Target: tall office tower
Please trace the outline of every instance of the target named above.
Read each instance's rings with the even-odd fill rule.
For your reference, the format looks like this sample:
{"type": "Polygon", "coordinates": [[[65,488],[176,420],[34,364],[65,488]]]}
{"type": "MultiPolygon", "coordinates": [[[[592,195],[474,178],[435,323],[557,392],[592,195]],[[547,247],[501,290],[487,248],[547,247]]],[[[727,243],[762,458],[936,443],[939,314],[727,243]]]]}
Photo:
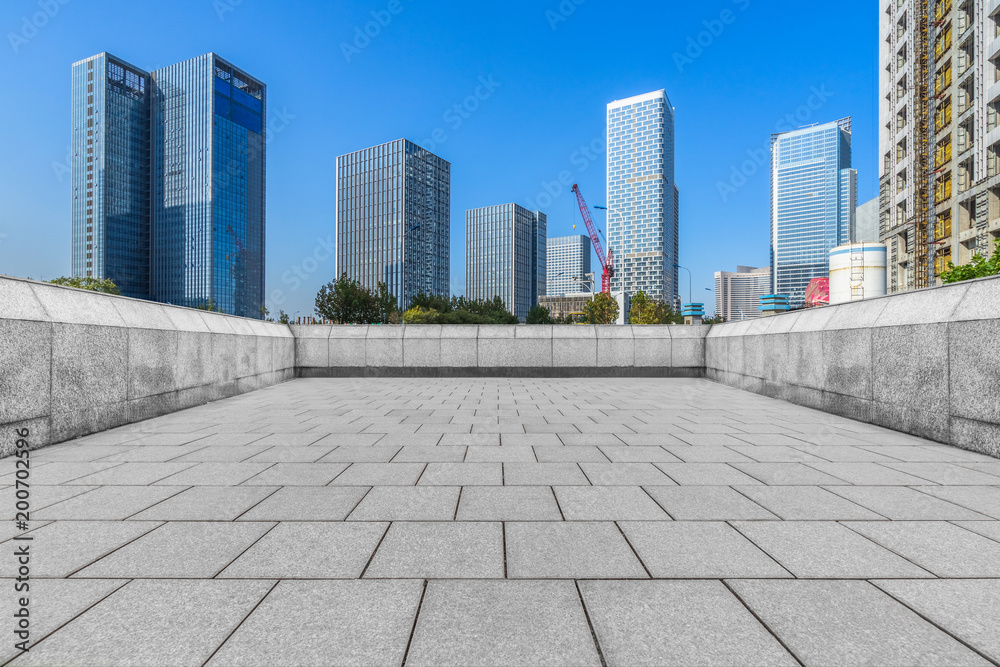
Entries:
{"type": "Polygon", "coordinates": [[[875,243],[879,242],[878,210],[879,200],[877,197],[858,206],[856,212],[856,219],[850,235],[850,239],[852,243],[875,243]]]}
{"type": "Polygon", "coordinates": [[[259,319],[264,302],[266,91],[264,84],[211,53],[149,73],[104,52],[73,65],[73,189],[72,222],[74,275],[113,279],[124,294],[178,305],[201,306],[212,302],[221,312],[259,319]]]}
{"type": "Polygon", "coordinates": [[[679,253],[679,192],[674,179],[674,111],[665,92],[661,90],[607,104],[608,155],[607,160],[608,239],[614,254],[616,274],[612,281],[612,291],[642,291],[652,297],[673,302],[677,293],[679,253]]]}
{"type": "Polygon", "coordinates": [[[72,65],[71,212],[71,270],[74,276],[111,279],[125,296],[148,299],[150,294],[150,114],[152,87],[148,73],[108,54],[102,53],[72,65]]]}
{"type": "Polygon", "coordinates": [[[590,286],[580,282],[591,270],[591,239],[584,235],[548,238],[546,266],[547,282],[546,296],[563,296],[590,290],[590,286]]]}
{"type": "Polygon", "coordinates": [[[772,286],[771,271],[770,267],[757,268],[738,266],[736,273],[720,271],[715,273],[716,315],[720,315],[730,322],[745,320],[763,316],[759,310],[760,298],[771,293],[772,286]]]}
{"type": "Polygon", "coordinates": [[[966,265],[977,252],[989,257],[1000,234],[1000,138],[995,131],[1000,97],[993,35],[1000,33],[1000,17],[986,0],[947,1],[911,0],[880,0],[881,11],[880,37],[881,63],[880,134],[881,168],[879,214],[880,239],[888,246],[888,291],[895,292],[938,284],[949,263],[966,265]]]}
{"type": "Polygon", "coordinates": [[[357,280],[367,288],[375,289],[380,282],[385,283],[405,310],[416,293],[450,296],[450,163],[406,139],[401,139],[340,156],[337,160],[337,272],[357,280]]]}
{"type": "Polygon", "coordinates": [[[773,293],[787,295],[792,308],[803,306],[805,289],[813,278],[829,277],[829,253],[834,247],[847,243],[855,220],[857,201],[857,171],[851,168],[851,120],[847,119],[779,134],[772,135],[771,214],[771,265],[773,293]]]}
{"type": "Polygon", "coordinates": [[[543,213],[530,211],[516,204],[511,203],[466,211],[466,295],[473,299],[491,299],[499,295],[511,313],[523,321],[531,308],[538,304],[538,297],[546,295],[546,217],[543,213]]]}

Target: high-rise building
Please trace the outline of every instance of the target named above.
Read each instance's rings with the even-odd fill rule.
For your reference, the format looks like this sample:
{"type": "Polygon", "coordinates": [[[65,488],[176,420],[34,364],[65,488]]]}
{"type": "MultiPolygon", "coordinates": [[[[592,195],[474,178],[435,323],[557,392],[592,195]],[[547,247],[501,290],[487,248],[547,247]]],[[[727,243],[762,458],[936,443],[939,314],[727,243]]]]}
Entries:
{"type": "Polygon", "coordinates": [[[879,240],[879,219],[878,212],[879,200],[877,197],[858,206],[856,212],[856,217],[854,226],[851,232],[850,238],[852,243],[877,243],[879,240]]]}
{"type": "Polygon", "coordinates": [[[847,119],[773,135],[772,139],[771,210],[771,264],[773,293],[787,295],[792,308],[803,306],[805,290],[812,279],[829,277],[829,253],[833,248],[848,242],[855,219],[857,200],[857,171],[851,168],[851,120],[847,119]]]}
{"type": "Polygon", "coordinates": [[[665,92],[661,90],[607,104],[608,142],[607,165],[608,237],[617,273],[612,280],[612,291],[644,292],[651,297],[673,302],[677,293],[679,253],[679,192],[674,179],[674,110],[665,92]]]}
{"type": "Polygon", "coordinates": [[[500,296],[511,313],[523,321],[532,307],[538,304],[538,297],[546,295],[546,217],[544,213],[529,210],[512,203],[470,210],[466,214],[466,295],[472,299],[490,299],[500,296]]]}
{"type": "Polygon", "coordinates": [[[380,282],[385,283],[404,310],[417,293],[450,296],[450,163],[406,139],[401,139],[340,156],[337,160],[337,272],[357,280],[367,288],[375,289],[380,282]]]}
{"type": "Polygon", "coordinates": [[[938,284],[950,261],[957,265],[968,264],[976,253],[989,257],[1000,234],[1000,136],[996,133],[1000,88],[996,86],[996,52],[993,36],[1000,34],[1000,16],[987,0],[950,1],[908,0],[881,0],[880,47],[880,164],[879,239],[888,246],[888,292],[896,292],[938,284]]]}
{"type": "Polygon", "coordinates": [[[213,53],[148,73],[105,52],[74,64],[72,70],[72,270],[74,275],[112,279],[126,295],[186,306],[215,305],[221,312],[259,319],[264,302],[266,86],[213,53]]]}
{"type": "Polygon", "coordinates": [[[587,288],[581,281],[591,270],[591,239],[585,235],[574,235],[562,237],[547,238],[547,254],[546,263],[547,285],[546,296],[561,296],[578,293],[587,288]]]}
{"type": "Polygon", "coordinates": [[[763,313],[759,311],[760,298],[772,293],[771,267],[757,268],[738,266],[736,273],[723,271],[715,272],[716,315],[724,317],[727,322],[732,322],[761,317],[763,313]]]}

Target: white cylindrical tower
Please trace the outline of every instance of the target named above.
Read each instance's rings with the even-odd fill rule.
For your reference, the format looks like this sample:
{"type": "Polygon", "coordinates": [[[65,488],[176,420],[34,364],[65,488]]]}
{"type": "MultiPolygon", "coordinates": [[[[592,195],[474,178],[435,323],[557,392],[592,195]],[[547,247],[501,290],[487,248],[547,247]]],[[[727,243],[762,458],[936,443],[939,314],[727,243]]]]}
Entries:
{"type": "Polygon", "coordinates": [[[830,305],[885,295],[887,290],[887,246],[882,243],[854,243],[835,247],[830,254],[830,305]]]}

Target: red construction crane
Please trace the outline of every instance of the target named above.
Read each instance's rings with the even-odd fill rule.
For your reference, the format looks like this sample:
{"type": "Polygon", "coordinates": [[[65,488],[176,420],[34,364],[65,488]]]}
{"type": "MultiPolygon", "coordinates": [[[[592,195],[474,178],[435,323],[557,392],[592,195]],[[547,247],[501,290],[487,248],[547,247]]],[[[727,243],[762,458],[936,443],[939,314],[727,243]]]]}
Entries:
{"type": "Polygon", "coordinates": [[[603,268],[602,283],[602,293],[611,293],[611,278],[615,275],[615,271],[613,263],[613,251],[610,247],[606,257],[605,257],[602,245],[588,208],[577,184],[574,184],[571,190],[575,193],[582,216],[586,225],[594,247],[603,268]]]}

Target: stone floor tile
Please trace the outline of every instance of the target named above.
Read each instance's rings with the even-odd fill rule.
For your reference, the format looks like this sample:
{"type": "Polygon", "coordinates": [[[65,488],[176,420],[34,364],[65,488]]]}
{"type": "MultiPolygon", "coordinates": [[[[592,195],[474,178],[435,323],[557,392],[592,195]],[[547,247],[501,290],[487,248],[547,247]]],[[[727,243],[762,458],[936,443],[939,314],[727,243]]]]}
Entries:
{"type": "Polygon", "coordinates": [[[182,456],[173,461],[178,462],[188,462],[192,463],[211,462],[241,462],[251,458],[271,448],[270,446],[253,444],[242,446],[212,445],[203,447],[182,456]]]}
{"type": "Polygon", "coordinates": [[[887,518],[821,487],[809,486],[758,486],[737,487],[736,490],[784,520],[825,520],[829,521],[846,520],[883,520],[887,518]]]}
{"type": "Polygon", "coordinates": [[[245,486],[325,486],[346,469],[351,464],[343,463],[275,463],[261,473],[241,483],[245,486]]]}
{"type": "Polygon", "coordinates": [[[672,446],[668,445],[664,447],[682,461],[690,463],[724,463],[739,462],[752,463],[753,460],[728,447],[705,445],[694,446],[690,445],[672,446]]]}
{"type": "Polygon", "coordinates": [[[392,463],[415,462],[425,463],[432,462],[460,462],[465,461],[466,447],[456,446],[449,447],[441,446],[412,445],[403,447],[392,459],[392,463]]]}
{"type": "Polygon", "coordinates": [[[580,466],[592,485],[597,486],[620,485],[644,486],[663,485],[675,485],[676,483],[652,463],[581,463],[580,466]]]}
{"type": "Polygon", "coordinates": [[[421,581],[281,581],[226,642],[207,664],[211,667],[271,667],[277,665],[343,666],[356,665],[401,665],[403,660],[423,589],[421,581]]]}
{"type": "Polygon", "coordinates": [[[461,498],[458,508],[457,519],[461,521],[561,521],[562,517],[551,487],[545,486],[470,486],[462,489],[461,498]]]}
{"type": "Polygon", "coordinates": [[[388,527],[387,523],[366,522],[346,523],[289,522],[279,524],[229,565],[217,578],[250,579],[286,579],[307,578],[356,579],[361,575],[388,527]]]}
{"type": "Polygon", "coordinates": [[[431,463],[427,464],[426,469],[418,482],[419,486],[431,485],[442,486],[503,485],[503,463],[431,463]]]}
{"type": "Polygon", "coordinates": [[[465,458],[465,462],[524,462],[537,463],[532,447],[521,445],[503,446],[470,446],[465,458]]]}
{"type": "Polygon", "coordinates": [[[313,442],[310,446],[355,447],[374,446],[385,436],[381,434],[340,433],[315,433],[309,432],[302,434],[302,436],[315,435],[321,438],[313,442]]]}
{"type": "Polygon", "coordinates": [[[427,486],[414,487],[398,486],[385,487],[373,487],[347,518],[348,521],[450,521],[454,520],[461,487],[427,486]]]}
{"type": "Polygon", "coordinates": [[[940,577],[1000,577],[1000,544],[988,538],[947,522],[929,521],[912,522],[904,521],[895,521],[882,524],[867,522],[848,522],[843,525],[904,557],[940,577]]]}
{"type": "MultiPolygon", "coordinates": [[[[74,485],[52,486],[40,486],[32,483],[30,487],[30,506],[34,512],[63,501],[97,489],[97,486],[80,486],[74,485]]],[[[14,508],[17,501],[16,495],[17,487],[9,486],[0,490],[0,497],[4,503],[4,507],[14,508]]]]}
{"type": "Polygon", "coordinates": [[[995,519],[1000,519],[1000,487],[994,486],[957,486],[953,487],[941,486],[921,486],[916,490],[953,503],[991,517],[995,519]]]}
{"type": "Polygon", "coordinates": [[[257,442],[264,438],[266,434],[262,433],[215,433],[198,439],[198,443],[205,447],[217,446],[240,447],[257,442]]]}
{"type": "Polygon", "coordinates": [[[670,445],[685,447],[690,446],[672,435],[665,433],[647,433],[633,434],[623,433],[619,437],[626,445],[633,446],[657,446],[662,447],[670,445]]]}
{"type": "Polygon", "coordinates": [[[212,578],[275,525],[271,523],[228,522],[171,522],[161,526],[78,572],[73,576],[83,578],[162,578],[167,579],[212,578]]]}
{"type": "Polygon", "coordinates": [[[655,665],[685,667],[693,665],[732,666],[796,666],[797,662],[720,581],[583,581],[578,585],[607,665],[655,665]]]}
{"type": "Polygon", "coordinates": [[[589,578],[645,578],[649,576],[614,522],[518,523],[506,523],[506,534],[508,577],[513,579],[552,578],[574,579],[589,578]]]}
{"type": "Polygon", "coordinates": [[[204,485],[208,486],[229,485],[237,485],[256,475],[275,464],[265,463],[235,462],[231,463],[199,463],[192,467],[156,482],[157,485],[204,485]]]}
{"type": "Polygon", "coordinates": [[[125,667],[161,667],[165,665],[202,665],[269,591],[274,582],[260,581],[167,581],[134,581],[127,584],[15,661],[15,665],[38,665],[125,667]]]}
{"type": "Polygon", "coordinates": [[[810,463],[809,466],[820,471],[855,485],[880,486],[901,486],[927,484],[927,480],[901,472],[879,462],[821,462],[819,463],[810,463]]]}
{"type": "Polygon", "coordinates": [[[508,486],[515,485],[540,486],[567,485],[589,485],[590,482],[577,463],[503,463],[503,483],[508,486]]]}
{"type": "MultiPolygon", "coordinates": [[[[690,445],[703,446],[711,446],[722,447],[730,445],[743,445],[745,442],[736,437],[725,432],[719,432],[715,433],[703,431],[699,433],[689,429],[699,429],[699,426],[695,424],[678,425],[677,431],[673,433],[679,440],[690,445]]],[[[730,427],[721,426],[716,428],[728,429],[731,432],[739,434],[737,430],[730,427]]],[[[717,427],[710,426],[701,428],[708,428],[710,431],[717,427]]]]}
{"type": "Polygon", "coordinates": [[[1000,662],[1000,612],[1000,580],[878,580],[873,583],[901,602],[957,638],[963,641],[996,662],[1000,662]]]}
{"type": "Polygon", "coordinates": [[[498,522],[486,523],[460,522],[442,523],[400,522],[393,523],[374,556],[365,574],[365,578],[394,578],[473,579],[504,578],[504,566],[502,524],[498,522]]]}
{"type": "MultiPolygon", "coordinates": [[[[159,526],[159,522],[81,521],[57,521],[31,531],[31,577],[65,577],[159,526]]],[[[0,562],[0,577],[15,577],[17,564],[12,556],[0,562]]],[[[7,542],[4,549],[13,552],[10,548],[14,542],[7,542]]]]}
{"type": "Polygon", "coordinates": [[[897,460],[883,455],[871,450],[853,446],[833,446],[815,445],[803,443],[795,446],[799,450],[810,454],[821,459],[832,462],[892,462],[897,460]]]}
{"type": "Polygon", "coordinates": [[[151,446],[139,447],[132,444],[117,447],[118,452],[102,458],[94,463],[113,465],[123,462],[161,462],[174,461],[186,454],[205,448],[196,442],[188,445],[174,446],[151,446]]]}
{"type": "Polygon", "coordinates": [[[32,518],[39,520],[123,520],[185,490],[183,486],[162,487],[158,486],[103,486],[81,495],[77,495],[32,513],[32,518]]]}
{"type": "Polygon", "coordinates": [[[986,521],[978,520],[976,521],[958,521],[952,522],[956,525],[993,540],[1000,543],[1000,522],[994,521],[986,521]]]}
{"type": "Polygon", "coordinates": [[[768,485],[791,485],[795,486],[810,485],[829,485],[848,484],[848,482],[801,463],[732,463],[734,467],[752,477],[768,485]]]}
{"type": "Polygon", "coordinates": [[[895,459],[900,462],[943,462],[966,461],[962,451],[956,448],[952,448],[944,450],[933,449],[917,446],[898,446],[885,444],[885,437],[877,438],[877,444],[865,443],[864,448],[879,454],[895,459]]]}
{"type": "Polygon", "coordinates": [[[411,486],[415,484],[428,464],[420,463],[354,463],[332,481],[330,486],[361,486],[396,485],[411,486]]]}
{"type": "Polygon", "coordinates": [[[570,462],[574,463],[585,462],[609,462],[609,458],[596,446],[577,446],[573,447],[557,446],[536,446],[534,450],[537,461],[541,463],[549,463],[570,462]]]}
{"type": "Polygon", "coordinates": [[[493,665],[532,665],[540,667],[599,666],[601,662],[575,584],[568,581],[430,581],[421,606],[406,663],[410,667],[467,667],[493,665]]]}
{"type": "Polygon", "coordinates": [[[638,522],[629,521],[618,523],[653,578],[671,579],[688,578],[791,578],[789,572],[728,524],[723,522],[638,522]]]}
{"type": "Polygon", "coordinates": [[[294,487],[282,488],[237,518],[242,521],[343,521],[369,491],[370,487],[360,487],[294,487]]]}
{"type": "Polygon", "coordinates": [[[501,442],[501,438],[500,434],[490,433],[462,433],[458,434],[445,434],[441,439],[439,444],[443,446],[500,446],[501,442]]]}
{"type": "Polygon", "coordinates": [[[906,665],[913,666],[961,666],[988,665],[988,662],[869,583],[858,581],[732,581],[732,588],[785,645],[806,665],[833,665],[865,667],[906,665]]]}
{"type": "MultiPolygon", "coordinates": [[[[119,461],[112,462],[96,461],[94,462],[48,462],[43,464],[31,465],[30,485],[59,485],[122,465],[119,461]]],[[[8,472],[0,477],[0,484],[13,484],[15,479],[15,470],[11,467],[8,472]]]]}
{"type": "Polygon", "coordinates": [[[129,520],[150,521],[232,521],[276,491],[278,487],[220,487],[201,486],[190,488],[130,517],[129,520]]]}
{"type": "Polygon", "coordinates": [[[725,486],[690,486],[668,487],[656,486],[645,489],[670,516],[679,521],[779,520],[778,517],[733,489],[725,486]]]}
{"type": "Polygon", "coordinates": [[[559,437],[565,446],[620,446],[625,443],[613,433],[558,433],[559,437]]]}
{"type": "Polygon", "coordinates": [[[558,435],[554,433],[540,433],[508,434],[501,434],[501,446],[531,446],[543,448],[550,447],[555,447],[562,448],[563,444],[558,435]]]}
{"type": "MultiPolygon", "coordinates": [[[[891,463],[883,464],[888,467],[937,484],[957,486],[968,485],[1000,486],[1000,476],[990,474],[951,463],[941,462],[915,462],[911,463],[891,463]]],[[[917,484],[924,482],[913,482],[917,484]]]]}
{"type": "Polygon", "coordinates": [[[314,463],[332,450],[333,446],[273,446],[245,460],[251,463],[314,463]]]}
{"type": "Polygon", "coordinates": [[[642,488],[636,487],[608,486],[567,486],[553,488],[565,519],[569,521],[617,521],[624,520],[669,521],[670,517],[662,509],[642,488]]]}
{"type": "Polygon", "coordinates": [[[370,446],[360,445],[341,445],[318,460],[322,463],[357,463],[361,462],[380,463],[386,463],[392,460],[403,449],[400,445],[384,446],[379,444],[370,446]]]}
{"type": "MultiPolygon", "coordinates": [[[[290,449],[300,447],[307,447],[316,443],[325,437],[330,437],[318,433],[308,432],[302,433],[293,433],[271,434],[267,435],[259,440],[255,441],[254,445],[273,447],[280,449],[290,449]]],[[[326,446],[330,448],[334,447],[335,443],[327,442],[326,446]]]]}
{"type": "Polygon", "coordinates": [[[881,515],[892,520],[988,520],[987,516],[910,488],[893,486],[833,486],[826,490],[848,499],[881,515]]]}
{"type": "Polygon", "coordinates": [[[794,575],[801,578],[832,578],[855,579],[886,578],[925,578],[934,576],[927,571],[835,522],[768,522],[764,521],[750,522],[738,521],[731,524],[794,575]]]}
{"type": "Polygon", "coordinates": [[[604,446],[600,448],[610,461],[615,463],[626,462],[680,462],[680,459],[661,447],[651,446],[604,446]]]}
{"type": "Polygon", "coordinates": [[[682,485],[707,485],[711,486],[758,485],[763,484],[758,480],[725,463],[659,463],[655,465],[676,483],[682,485]]]}
{"type": "MultiPolygon", "coordinates": [[[[764,463],[825,463],[823,459],[807,453],[799,449],[784,445],[768,445],[742,444],[740,445],[731,445],[730,448],[754,461],[764,463]]],[[[738,436],[743,438],[748,436],[738,436]]]]}

